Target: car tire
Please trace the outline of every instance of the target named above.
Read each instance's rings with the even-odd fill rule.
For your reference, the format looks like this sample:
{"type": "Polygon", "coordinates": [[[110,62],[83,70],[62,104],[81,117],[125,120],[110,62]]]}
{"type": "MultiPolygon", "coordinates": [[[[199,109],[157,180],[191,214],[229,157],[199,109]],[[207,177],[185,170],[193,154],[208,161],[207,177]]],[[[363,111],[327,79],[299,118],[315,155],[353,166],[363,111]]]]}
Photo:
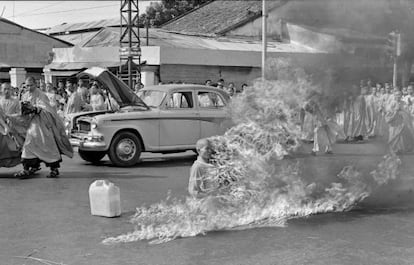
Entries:
{"type": "Polygon", "coordinates": [[[84,160],[93,164],[98,164],[101,160],[106,154],[106,152],[102,151],[88,151],[78,150],[79,156],[84,160]]]}
{"type": "Polygon", "coordinates": [[[111,145],[109,149],[108,155],[113,165],[121,167],[129,167],[134,165],[138,163],[142,150],[141,142],[138,137],[134,133],[130,132],[119,132],[113,139],[111,145]]]}

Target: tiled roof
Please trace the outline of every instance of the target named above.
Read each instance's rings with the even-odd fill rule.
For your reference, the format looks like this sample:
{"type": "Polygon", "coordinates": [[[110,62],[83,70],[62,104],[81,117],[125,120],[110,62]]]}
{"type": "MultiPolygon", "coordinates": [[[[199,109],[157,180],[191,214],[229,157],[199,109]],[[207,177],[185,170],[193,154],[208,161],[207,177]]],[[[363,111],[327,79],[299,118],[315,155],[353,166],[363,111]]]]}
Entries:
{"type": "MultiPolygon", "coordinates": [[[[217,0],[202,6],[199,8],[194,10],[163,25],[162,29],[172,32],[178,32],[183,34],[213,36],[222,34],[233,27],[255,19],[261,15],[262,4],[262,0],[217,0]]],[[[269,9],[284,4],[287,0],[273,0],[268,2],[269,9]]]]}

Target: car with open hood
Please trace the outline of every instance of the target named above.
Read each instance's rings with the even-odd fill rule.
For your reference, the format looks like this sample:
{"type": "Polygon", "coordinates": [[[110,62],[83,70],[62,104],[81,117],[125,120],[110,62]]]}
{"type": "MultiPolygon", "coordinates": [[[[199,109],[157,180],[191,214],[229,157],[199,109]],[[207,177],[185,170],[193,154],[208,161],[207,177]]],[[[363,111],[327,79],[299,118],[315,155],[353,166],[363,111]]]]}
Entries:
{"type": "Polygon", "coordinates": [[[107,90],[111,98],[116,101],[120,108],[104,111],[87,112],[74,114],[69,118],[68,130],[71,142],[74,146],[78,146],[78,151],[82,159],[96,164],[107,154],[114,165],[123,167],[135,165],[139,160],[142,152],[167,153],[182,152],[188,150],[195,150],[195,145],[198,139],[222,134],[230,127],[231,123],[225,108],[230,99],[225,91],[213,87],[191,84],[178,84],[149,86],[142,89],[136,94],[128,86],[109,71],[103,68],[94,67],[79,73],[78,78],[88,78],[98,81],[102,88],[107,90]]]}

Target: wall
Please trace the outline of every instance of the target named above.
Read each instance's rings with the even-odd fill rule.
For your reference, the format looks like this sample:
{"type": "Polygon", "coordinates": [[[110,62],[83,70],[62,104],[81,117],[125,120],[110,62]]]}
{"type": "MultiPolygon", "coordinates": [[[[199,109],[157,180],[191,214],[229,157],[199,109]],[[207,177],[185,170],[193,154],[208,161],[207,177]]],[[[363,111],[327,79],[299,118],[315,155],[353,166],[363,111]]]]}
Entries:
{"type": "Polygon", "coordinates": [[[219,66],[197,65],[190,65],[164,64],[160,66],[160,71],[161,81],[165,83],[181,81],[187,83],[204,84],[206,80],[210,79],[214,83],[218,81],[218,79],[223,78],[226,84],[233,82],[236,87],[240,87],[244,83],[249,83],[253,80],[261,75],[260,68],[254,67],[219,66]]]}

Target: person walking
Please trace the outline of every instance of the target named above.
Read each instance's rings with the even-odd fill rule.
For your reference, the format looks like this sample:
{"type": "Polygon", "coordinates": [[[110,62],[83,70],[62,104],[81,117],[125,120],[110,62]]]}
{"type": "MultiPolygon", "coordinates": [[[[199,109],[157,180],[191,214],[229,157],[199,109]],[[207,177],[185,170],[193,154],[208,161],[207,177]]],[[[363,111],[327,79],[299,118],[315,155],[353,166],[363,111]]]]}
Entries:
{"type": "Polygon", "coordinates": [[[50,168],[50,172],[47,177],[51,178],[55,178],[59,176],[59,170],[61,159],[61,153],[71,158],[73,155],[73,150],[67,137],[63,123],[57,114],[55,109],[50,106],[48,97],[36,87],[35,79],[32,77],[28,77],[25,82],[27,91],[22,97],[22,114],[29,116],[30,122],[22,149],[21,159],[24,169],[14,175],[17,177],[23,179],[31,177],[36,171],[40,170],[40,163],[43,162],[50,168]]]}

